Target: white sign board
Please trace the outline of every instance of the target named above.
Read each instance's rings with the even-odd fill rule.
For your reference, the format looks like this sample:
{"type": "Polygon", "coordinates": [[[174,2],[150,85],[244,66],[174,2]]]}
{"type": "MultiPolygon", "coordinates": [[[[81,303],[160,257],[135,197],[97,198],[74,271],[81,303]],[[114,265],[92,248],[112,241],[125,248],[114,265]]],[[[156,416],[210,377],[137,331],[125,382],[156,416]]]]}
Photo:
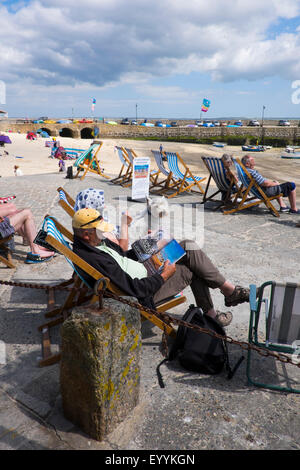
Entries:
{"type": "Polygon", "coordinates": [[[150,168],[150,158],[146,157],[136,157],[133,161],[133,167],[132,190],[132,194],[131,196],[132,200],[142,200],[146,199],[149,195],[149,190],[150,168]]]}

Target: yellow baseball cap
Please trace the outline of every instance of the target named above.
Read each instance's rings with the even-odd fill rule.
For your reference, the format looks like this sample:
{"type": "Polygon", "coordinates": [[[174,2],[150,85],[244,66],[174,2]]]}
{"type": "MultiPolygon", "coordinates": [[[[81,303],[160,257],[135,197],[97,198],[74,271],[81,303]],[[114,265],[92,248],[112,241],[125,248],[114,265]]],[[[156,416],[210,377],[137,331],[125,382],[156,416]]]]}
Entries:
{"type": "Polygon", "coordinates": [[[103,217],[101,215],[97,210],[89,208],[84,208],[79,210],[75,213],[73,217],[72,224],[73,228],[87,228],[85,229],[95,228],[103,232],[113,232],[114,228],[113,224],[108,223],[104,221],[103,217]]]}

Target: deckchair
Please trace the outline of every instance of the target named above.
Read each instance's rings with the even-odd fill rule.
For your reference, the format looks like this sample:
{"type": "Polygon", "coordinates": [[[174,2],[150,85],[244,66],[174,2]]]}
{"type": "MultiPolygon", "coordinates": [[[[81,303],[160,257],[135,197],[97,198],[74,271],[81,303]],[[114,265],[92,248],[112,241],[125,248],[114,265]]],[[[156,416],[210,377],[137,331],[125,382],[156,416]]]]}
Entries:
{"type": "Polygon", "coordinates": [[[199,192],[204,195],[204,190],[199,182],[203,182],[207,177],[202,177],[194,176],[193,174],[182,158],[180,157],[178,153],[170,152],[165,152],[169,169],[172,173],[180,182],[179,186],[178,186],[176,191],[170,197],[174,197],[186,191],[199,192]],[[179,167],[179,163],[184,169],[184,173],[183,174],[179,167]],[[197,189],[191,189],[195,187],[195,185],[197,189]]]}
{"type": "Polygon", "coordinates": [[[279,213],[270,201],[277,199],[283,195],[281,194],[270,197],[266,195],[262,188],[261,188],[247,170],[247,168],[243,165],[239,159],[233,159],[239,181],[244,189],[241,199],[238,202],[237,198],[238,194],[236,196],[233,201],[234,207],[223,211],[224,214],[228,214],[237,212],[245,209],[251,207],[259,205],[263,203],[270,211],[275,217],[280,217],[279,213]]]}
{"type": "MultiPolygon", "coordinates": [[[[15,268],[15,266],[13,263],[12,256],[12,252],[10,247],[10,243],[13,239],[13,235],[10,236],[3,239],[0,239],[0,261],[4,264],[9,268],[15,268]]],[[[16,198],[15,194],[14,196],[1,197],[0,200],[0,204],[4,204],[16,198]]]]}
{"type": "Polygon", "coordinates": [[[75,177],[76,178],[78,177],[81,171],[83,171],[83,174],[80,179],[82,180],[86,176],[87,172],[91,172],[99,175],[105,178],[110,179],[110,177],[106,175],[100,165],[98,160],[97,155],[101,148],[104,142],[99,141],[99,143],[93,143],[90,148],[83,152],[76,160],[73,165],[77,170],[75,177]]]}
{"type": "Polygon", "coordinates": [[[116,150],[121,163],[121,168],[119,174],[116,178],[111,179],[110,182],[114,183],[115,184],[121,184],[121,185],[130,181],[132,177],[132,163],[129,158],[127,153],[123,147],[116,146],[115,149],[116,150]]]}
{"type": "MultiPolygon", "coordinates": [[[[300,357],[300,284],[290,283],[279,283],[272,281],[268,281],[260,286],[257,300],[256,295],[257,289],[255,285],[250,285],[250,316],[248,338],[249,343],[259,347],[266,351],[266,356],[268,351],[273,351],[290,355],[294,355],[299,363],[300,357]],[[261,319],[263,307],[265,303],[265,318],[261,319]]],[[[264,371],[261,367],[255,371],[253,365],[251,368],[251,362],[253,351],[248,348],[247,369],[247,377],[249,383],[255,386],[275,390],[289,392],[300,393],[300,382],[297,382],[285,373],[285,385],[277,373],[274,379],[269,378],[268,383],[263,382],[264,379],[252,378],[255,372],[260,374],[264,371]],[[295,384],[299,384],[299,388],[296,388],[295,384]]],[[[270,367],[267,367],[266,374],[271,375],[270,367]]]]}
{"type": "Polygon", "coordinates": [[[220,204],[216,207],[225,206],[231,201],[232,193],[232,189],[234,185],[233,177],[229,179],[226,173],[223,163],[221,159],[216,157],[208,157],[202,156],[201,158],[209,173],[209,177],[204,194],[202,203],[209,201],[217,202],[220,204]],[[212,179],[215,182],[217,189],[214,193],[207,197],[207,193],[212,179]],[[225,195],[221,201],[215,199],[215,195],[221,194],[225,195]]]}
{"type": "MultiPolygon", "coordinates": [[[[46,240],[52,247],[65,256],[65,258],[71,266],[73,270],[73,288],[63,305],[47,312],[45,317],[58,317],[40,326],[39,329],[43,334],[43,350],[45,353],[39,365],[49,365],[55,363],[60,359],[60,355],[52,355],[50,348],[49,328],[63,322],[68,316],[71,309],[88,301],[92,303],[96,302],[99,296],[80,274],[78,268],[91,277],[96,281],[104,280],[109,291],[117,295],[122,296],[127,295],[120,291],[108,278],[102,275],[102,273],[91,266],[72,251],[70,243],[64,238],[68,238],[72,243],[73,239],[73,234],[69,231],[53,217],[47,216],[47,230],[48,234],[46,240]]],[[[141,309],[140,313],[144,319],[147,319],[164,331],[168,335],[174,337],[176,333],[172,326],[162,320],[157,316],[141,309]]],[[[184,296],[169,298],[159,304],[156,308],[158,312],[163,312],[172,308],[186,301],[184,296]]]]}
{"type": "Polygon", "coordinates": [[[166,192],[174,190],[179,185],[180,181],[177,179],[175,177],[171,171],[165,168],[162,158],[162,153],[158,150],[151,150],[155,160],[158,170],[156,173],[155,178],[151,185],[149,189],[152,193],[159,194],[165,194],[166,192]],[[158,178],[162,173],[164,179],[159,181],[158,178]],[[154,191],[153,190],[154,188],[160,188],[154,191]]]}

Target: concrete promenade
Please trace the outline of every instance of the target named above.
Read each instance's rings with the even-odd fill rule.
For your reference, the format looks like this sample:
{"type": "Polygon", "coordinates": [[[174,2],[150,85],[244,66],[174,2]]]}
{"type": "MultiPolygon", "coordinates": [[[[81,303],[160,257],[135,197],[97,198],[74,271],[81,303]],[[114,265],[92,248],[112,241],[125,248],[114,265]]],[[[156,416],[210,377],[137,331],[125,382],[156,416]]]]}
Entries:
{"type": "MultiPolygon", "coordinates": [[[[300,395],[267,391],[248,385],[246,378],[246,359],[230,382],[224,373],[214,377],[190,373],[181,369],[177,363],[162,366],[165,389],[159,387],[155,369],[163,357],[160,352],[161,332],[155,326],[143,325],[140,403],[132,415],[102,442],[96,442],[64,418],[61,406],[59,379],[59,364],[40,369],[37,364],[41,353],[41,337],[36,328],[45,321],[46,297],[44,291],[0,285],[0,343],[6,353],[6,363],[0,366],[0,449],[69,450],[188,450],[268,450],[275,449],[300,450],[300,395]]],[[[284,214],[277,220],[263,208],[248,210],[235,215],[224,215],[207,204],[204,214],[204,249],[228,280],[244,286],[254,283],[258,285],[268,280],[299,282],[299,269],[300,229],[294,226],[300,217],[284,214]]],[[[1,196],[15,194],[17,207],[31,207],[39,229],[45,213],[55,216],[67,227],[71,228],[71,219],[58,205],[57,186],[63,186],[74,199],[79,190],[91,187],[104,188],[106,204],[115,204],[119,195],[130,195],[130,189],[123,189],[95,176],[89,176],[82,180],[67,180],[60,173],[20,177],[0,178],[1,196]]],[[[23,264],[28,247],[21,246],[19,237],[15,237],[17,268],[12,271],[0,265],[0,279],[26,282],[55,283],[72,276],[71,268],[62,256],[58,256],[48,263],[35,266],[23,264]]],[[[300,368],[285,365],[273,359],[254,355],[254,367],[259,376],[273,375],[275,380],[288,374],[290,380],[300,381],[300,368]]],[[[227,335],[240,341],[247,341],[249,305],[243,304],[232,309],[234,316],[233,322],[227,329],[227,335]]],[[[194,194],[171,199],[170,204],[198,203],[202,199],[194,194]]],[[[180,317],[193,301],[192,292],[187,288],[188,302],[176,308],[173,313],[180,317]]],[[[229,345],[231,364],[235,363],[243,352],[238,346],[229,345]]],[[[55,327],[51,333],[53,352],[59,348],[59,327],[55,327]]],[[[217,309],[224,309],[223,297],[214,290],[212,294],[217,309]]]]}

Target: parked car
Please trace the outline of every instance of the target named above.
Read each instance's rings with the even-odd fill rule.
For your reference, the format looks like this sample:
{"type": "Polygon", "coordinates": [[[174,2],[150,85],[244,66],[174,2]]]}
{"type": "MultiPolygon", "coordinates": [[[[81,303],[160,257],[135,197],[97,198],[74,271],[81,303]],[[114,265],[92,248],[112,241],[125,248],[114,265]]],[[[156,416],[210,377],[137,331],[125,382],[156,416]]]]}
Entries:
{"type": "Polygon", "coordinates": [[[161,121],[156,121],[155,126],[158,127],[170,127],[170,125],[168,124],[166,124],[161,121]]]}
{"type": "Polygon", "coordinates": [[[213,121],[213,123],[215,127],[219,127],[220,126],[220,122],[218,121],[213,121]]]}
{"type": "Polygon", "coordinates": [[[243,124],[241,120],[237,120],[239,121],[234,122],[234,125],[237,126],[243,126],[243,124]]]}
{"type": "Polygon", "coordinates": [[[196,120],[195,123],[196,126],[203,126],[203,121],[199,120],[196,120]]]}
{"type": "Polygon", "coordinates": [[[214,127],[214,124],[210,121],[205,121],[202,126],[205,127],[214,127]]]}
{"type": "Polygon", "coordinates": [[[279,120],[278,125],[279,126],[290,126],[290,122],[286,120],[279,120]]]}
{"type": "Polygon", "coordinates": [[[129,125],[130,123],[128,118],[124,118],[123,120],[122,118],[121,124],[124,125],[129,125]]]}
{"type": "Polygon", "coordinates": [[[178,127],[178,125],[176,121],[172,121],[170,124],[171,127],[178,127]]]}
{"type": "Polygon", "coordinates": [[[136,120],[132,120],[131,123],[131,125],[137,125],[137,121],[136,120]]]}
{"type": "Polygon", "coordinates": [[[260,125],[259,121],[255,120],[250,120],[248,124],[248,126],[259,127],[260,125]]]}

